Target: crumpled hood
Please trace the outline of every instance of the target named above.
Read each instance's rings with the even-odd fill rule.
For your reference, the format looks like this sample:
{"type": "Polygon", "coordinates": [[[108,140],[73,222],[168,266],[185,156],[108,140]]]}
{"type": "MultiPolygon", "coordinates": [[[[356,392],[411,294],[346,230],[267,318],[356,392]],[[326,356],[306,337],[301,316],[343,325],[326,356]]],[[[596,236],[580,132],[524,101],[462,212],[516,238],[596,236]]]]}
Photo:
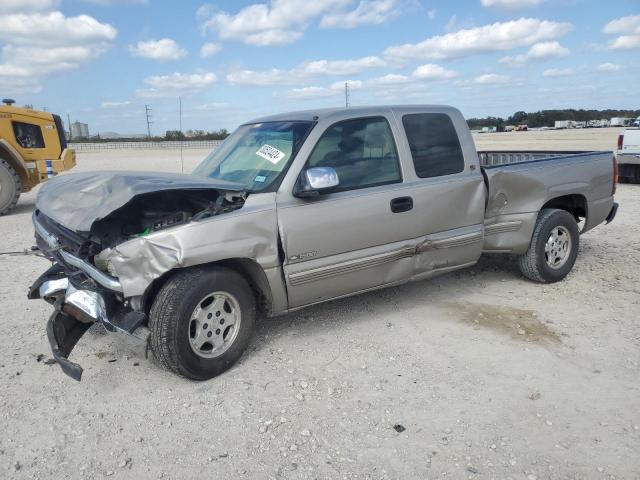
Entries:
{"type": "Polygon", "coordinates": [[[184,174],[120,171],[100,171],[94,172],[66,174],[53,178],[43,185],[37,196],[36,208],[56,222],[76,232],[89,232],[93,223],[125,205],[137,196],[154,192],[176,190],[210,190],[234,192],[241,191],[243,186],[235,183],[184,174]]]}

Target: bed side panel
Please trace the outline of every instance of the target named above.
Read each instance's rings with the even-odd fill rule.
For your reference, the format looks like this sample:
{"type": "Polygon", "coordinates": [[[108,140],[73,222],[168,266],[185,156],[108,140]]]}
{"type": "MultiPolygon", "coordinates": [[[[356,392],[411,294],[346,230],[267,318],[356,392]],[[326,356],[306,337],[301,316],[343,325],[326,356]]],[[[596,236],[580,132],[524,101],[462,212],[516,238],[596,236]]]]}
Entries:
{"type": "Polygon", "coordinates": [[[613,204],[612,189],[612,152],[594,152],[523,163],[510,164],[486,169],[489,186],[489,195],[485,217],[485,251],[509,251],[515,253],[524,253],[528,247],[538,213],[545,203],[555,198],[576,194],[584,196],[587,202],[587,220],[585,231],[604,221],[613,204]]]}

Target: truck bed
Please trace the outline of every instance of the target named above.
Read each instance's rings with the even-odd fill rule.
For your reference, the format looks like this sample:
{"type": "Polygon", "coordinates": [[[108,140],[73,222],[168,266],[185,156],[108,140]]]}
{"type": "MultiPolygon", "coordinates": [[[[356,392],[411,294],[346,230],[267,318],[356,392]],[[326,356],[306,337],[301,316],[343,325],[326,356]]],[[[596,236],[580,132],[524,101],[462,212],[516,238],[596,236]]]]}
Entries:
{"type": "Polygon", "coordinates": [[[607,217],[613,205],[613,152],[539,151],[482,151],[478,153],[488,192],[485,216],[485,251],[508,251],[522,254],[528,247],[538,213],[542,208],[554,208],[553,202],[561,199],[579,207],[586,218],[582,231],[586,231],[603,222],[607,217]]]}

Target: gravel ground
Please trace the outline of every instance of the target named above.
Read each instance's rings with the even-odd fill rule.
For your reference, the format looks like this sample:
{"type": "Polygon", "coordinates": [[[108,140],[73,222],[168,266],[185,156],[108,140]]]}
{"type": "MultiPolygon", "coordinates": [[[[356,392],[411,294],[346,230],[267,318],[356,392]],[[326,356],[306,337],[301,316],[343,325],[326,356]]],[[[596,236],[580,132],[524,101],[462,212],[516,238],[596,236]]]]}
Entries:
{"type": "MultiPolygon", "coordinates": [[[[211,381],[198,383],[177,378],[145,358],[144,347],[123,337],[89,331],[71,356],[86,369],[82,383],[76,383],[47,362],[50,352],[43,328],[51,307],[25,298],[26,288],[48,265],[42,258],[0,255],[0,478],[205,478],[414,479],[436,478],[509,479],[640,479],[640,326],[640,185],[621,185],[618,191],[619,215],[611,225],[600,226],[582,237],[577,265],[565,281],[549,287],[523,280],[512,258],[488,255],[474,268],[420,282],[337,301],[260,322],[249,350],[232,370],[211,381]]],[[[178,152],[154,151],[80,154],[78,170],[122,168],[173,170],[179,168],[178,152]]],[[[31,215],[35,194],[24,195],[13,215],[0,218],[0,251],[19,250],[32,245],[31,215]]],[[[535,139],[534,131],[510,136],[481,136],[480,148],[511,147],[512,138],[535,139]]],[[[204,151],[186,151],[187,170],[204,155],[204,151]]],[[[612,128],[599,142],[604,150],[616,138],[612,128]]]]}

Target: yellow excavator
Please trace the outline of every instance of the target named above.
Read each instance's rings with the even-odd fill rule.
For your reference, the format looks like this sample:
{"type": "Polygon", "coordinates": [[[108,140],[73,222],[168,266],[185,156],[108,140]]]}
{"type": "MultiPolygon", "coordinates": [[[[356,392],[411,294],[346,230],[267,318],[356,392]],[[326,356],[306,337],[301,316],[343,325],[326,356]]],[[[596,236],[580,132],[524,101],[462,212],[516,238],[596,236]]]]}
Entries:
{"type": "Polygon", "coordinates": [[[65,133],[61,118],[57,115],[28,108],[14,107],[15,100],[3,99],[0,108],[0,216],[9,212],[16,204],[21,193],[30,191],[37,185],[62,172],[73,168],[76,164],[75,151],[67,147],[65,133]]]}

